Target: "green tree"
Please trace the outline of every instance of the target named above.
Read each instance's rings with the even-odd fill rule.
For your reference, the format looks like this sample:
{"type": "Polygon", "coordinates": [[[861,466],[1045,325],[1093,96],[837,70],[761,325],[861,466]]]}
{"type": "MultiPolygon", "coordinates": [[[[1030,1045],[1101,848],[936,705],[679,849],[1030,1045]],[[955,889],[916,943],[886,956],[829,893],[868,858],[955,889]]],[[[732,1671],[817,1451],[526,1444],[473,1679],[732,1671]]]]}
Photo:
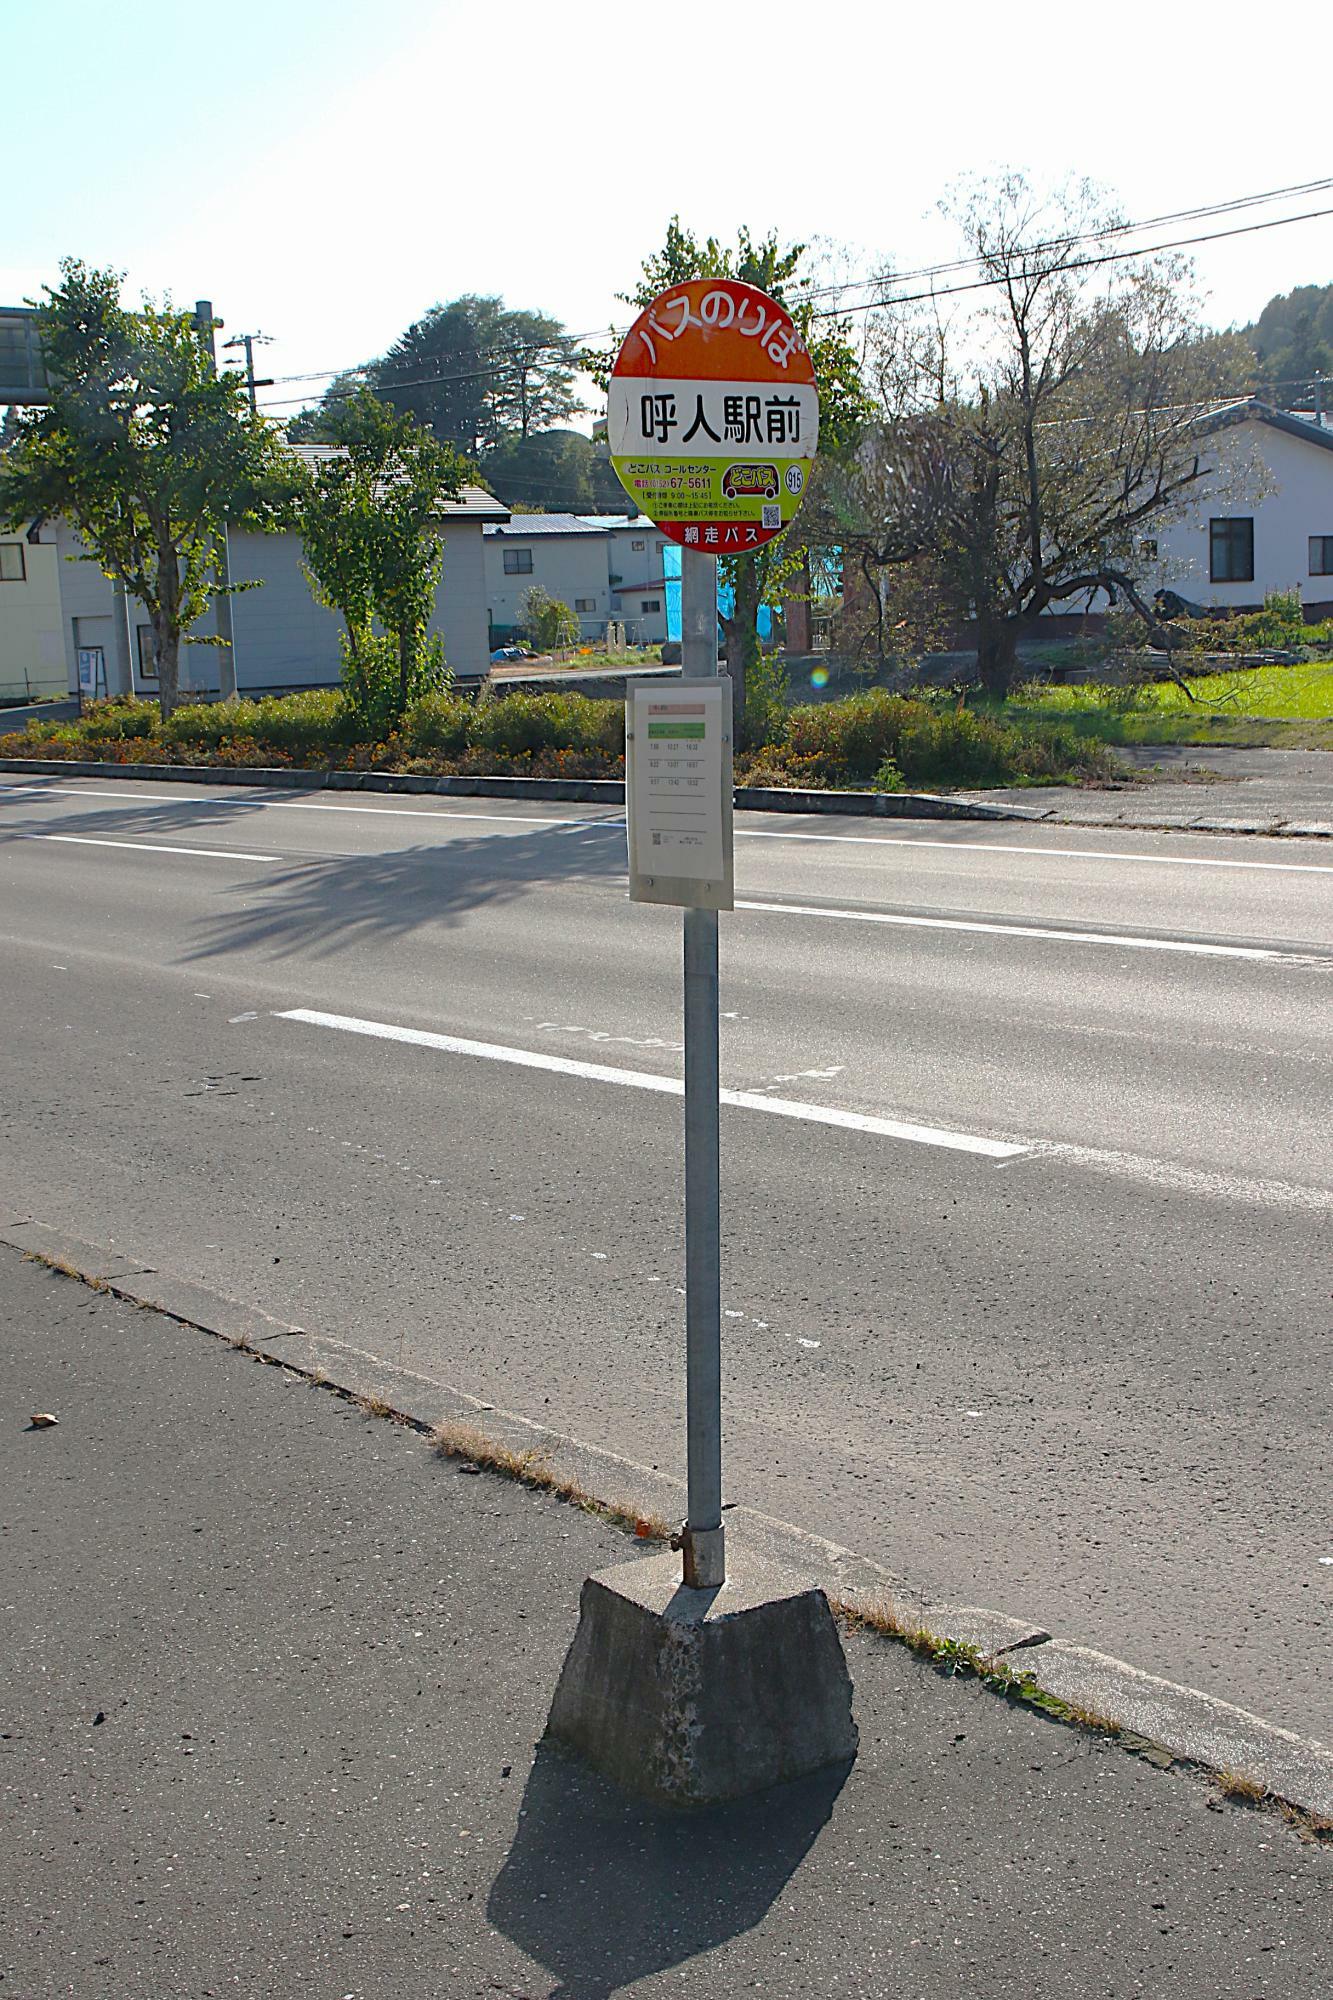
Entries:
{"type": "Polygon", "coordinates": [[[599,456],[591,441],[581,433],[557,428],[521,437],[516,434],[503,439],[480,463],[486,483],[507,505],[551,512],[565,511],[577,513],[623,512],[625,495],[605,455],[599,456]]]}
{"type": "Polygon", "coordinates": [[[240,376],[218,373],[193,318],[166,305],[130,312],[121,304],[119,275],[67,258],[57,288],[48,287],[38,320],[53,394],[50,405],[19,414],[0,471],[0,520],[14,525],[40,515],[67,519],[104,570],[145,607],[153,630],[163,715],[169,715],[179,699],[179,656],[192,628],[222,590],[217,562],[225,524],[261,528],[276,524],[291,493],[292,474],[280,441],[265,420],[252,414],[240,376]]]}
{"type": "Polygon", "coordinates": [[[553,597],[542,585],[534,585],[526,592],[521,604],[519,627],[536,651],[545,652],[576,644],[581,633],[577,617],[568,605],[553,597]]]}
{"type": "Polygon", "coordinates": [[[1261,395],[1279,406],[1304,414],[1333,408],[1333,384],[1318,379],[1333,376],[1333,285],[1305,285],[1270,300],[1248,333],[1258,358],[1261,395]]]}
{"type": "Polygon", "coordinates": [[[319,402],[302,410],[287,420],[283,428],[290,443],[332,443],[337,441],[340,416],[344,405],[365,383],[365,370],[359,368],[340,372],[333,377],[319,402]]]}
{"type": "Polygon", "coordinates": [[[397,723],[411,702],[445,678],[442,642],[429,631],[444,555],[439,523],[443,504],[458,495],[468,469],[457,453],[431,436],[417,421],[390,408],[363,388],[342,407],[333,441],[343,449],[309,469],[297,512],[308,572],[318,600],[344,618],[344,681],[353,706],[378,739],[397,723]]]}

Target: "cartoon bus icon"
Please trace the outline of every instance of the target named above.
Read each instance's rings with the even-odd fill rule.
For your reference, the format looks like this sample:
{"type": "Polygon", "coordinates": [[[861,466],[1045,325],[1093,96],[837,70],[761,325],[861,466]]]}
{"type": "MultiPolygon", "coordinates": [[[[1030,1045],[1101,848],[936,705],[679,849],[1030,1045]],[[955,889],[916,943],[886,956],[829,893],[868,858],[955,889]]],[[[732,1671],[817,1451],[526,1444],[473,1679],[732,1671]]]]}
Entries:
{"type": "Polygon", "coordinates": [[[779,492],[779,475],[776,465],[762,464],[734,464],[728,467],[723,475],[722,490],[727,499],[734,500],[740,497],[761,497],[767,499],[777,499],[779,492]]]}

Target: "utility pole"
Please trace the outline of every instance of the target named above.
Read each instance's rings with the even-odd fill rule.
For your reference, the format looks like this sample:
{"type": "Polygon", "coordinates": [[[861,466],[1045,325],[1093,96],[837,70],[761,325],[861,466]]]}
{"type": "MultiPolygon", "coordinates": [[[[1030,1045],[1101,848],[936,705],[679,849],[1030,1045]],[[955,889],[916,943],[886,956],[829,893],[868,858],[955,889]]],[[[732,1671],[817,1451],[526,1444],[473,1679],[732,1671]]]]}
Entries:
{"type": "Polygon", "coordinates": [[[223,344],[224,351],[243,347],[245,354],[245,378],[252,411],[257,411],[257,388],[261,386],[273,386],[273,378],[255,378],[253,351],[257,344],[270,344],[273,338],[261,332],[238,334],[223,344]]]}
{"type": "MultiPolygon", "coordinates": [[[[215,619],[219,641],[219,694],[222,699],[234,699],[237,693],[237,685],[231,597],[231,585],[227,529],[225,520],[217,554],[218,593],[215,599],[215,619]]],[[[199,337],[216,373],[215,329],[224,323],[214,318],[212,302],[200,299],[196,303],[194,319],[199,337]]]]}

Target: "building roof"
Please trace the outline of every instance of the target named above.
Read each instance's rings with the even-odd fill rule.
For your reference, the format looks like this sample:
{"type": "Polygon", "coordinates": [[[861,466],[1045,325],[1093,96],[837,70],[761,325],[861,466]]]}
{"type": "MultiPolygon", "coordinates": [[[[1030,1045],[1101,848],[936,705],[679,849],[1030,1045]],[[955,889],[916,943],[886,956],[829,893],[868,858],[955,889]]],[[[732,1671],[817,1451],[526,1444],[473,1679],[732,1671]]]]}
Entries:
{"type": "Polygon", "coordinates": [[[1249,421],[1256,421],[1323,449],[1333,451],[1333,431],[1314,421],[1264,403],[1253,397],[1239,401],[1212,412],[1201,421],[1200,428],[1207,433],[1249,421]]]}
{"type": "Polygon", "coordinates": [[[641,532],[653,529],[656,525],[650,518],[642,514],[632,517],[623,515],[583,516],[576,517],[609,532],[623,531],[631,529],[641,532]]]}
{"type": "MultiPolygon", "coordinates": [[[[446,500],[440,511],[443,519],[465,518],[487,522],[504,523],[510,519],[509,509],[491,493],[473,484],[464,484],[455,498],[446,500]]],[[[287,447],[309,467],[343,455],[343,446],[317,443],[295,443],[287,447]]]]}
{"type": "Polygon", "coordinates": [[[486,527],[484,534],[504,534],[525,538],[536,536],[580,536],[605,533],[604,527],[596,524],[588,517],[582,517],[569,513],[525,514],[511,517],[506,513],[504,517],[508,527],[486,527]]]}

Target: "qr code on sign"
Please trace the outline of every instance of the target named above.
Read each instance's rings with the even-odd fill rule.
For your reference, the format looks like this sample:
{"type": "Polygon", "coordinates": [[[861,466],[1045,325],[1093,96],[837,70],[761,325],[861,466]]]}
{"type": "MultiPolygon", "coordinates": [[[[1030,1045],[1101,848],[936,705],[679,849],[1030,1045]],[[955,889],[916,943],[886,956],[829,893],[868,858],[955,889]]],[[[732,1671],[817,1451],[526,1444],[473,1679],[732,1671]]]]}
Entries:
{"type": "Polygon", "coordinates": [[[781,512],[780,505],[776,504],[764,503],[761,510],[761,527],[766,530],[776,530],[781,528],[781,512]]]}

